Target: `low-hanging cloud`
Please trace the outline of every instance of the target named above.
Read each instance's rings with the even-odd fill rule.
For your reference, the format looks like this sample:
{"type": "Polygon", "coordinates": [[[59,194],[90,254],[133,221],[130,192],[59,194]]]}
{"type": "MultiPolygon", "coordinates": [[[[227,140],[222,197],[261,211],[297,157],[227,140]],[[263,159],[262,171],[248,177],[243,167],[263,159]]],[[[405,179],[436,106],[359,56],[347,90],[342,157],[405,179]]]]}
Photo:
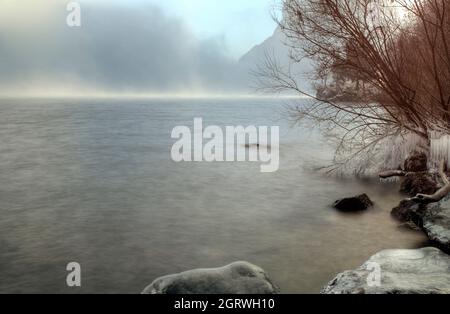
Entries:
{"type": "Polygon", "coordinates": [[[94,91],[162,93],[175,92],[217,92],[238,91],[246,88],[246,71],[240,68],[237,62],[228,56],[224,40],[220,37],[203,40],[196,38],[182,19],[168,16],[155,6],[145,5],[134,6],[116,1],[79,1],[82,11],[82,27],[69,28],[66,23],[66,1],[56,0],[9,1],[0,0],[2,11],[0,15],[0,88],[3,92],[38,89],[90,90],[94,91]]]}

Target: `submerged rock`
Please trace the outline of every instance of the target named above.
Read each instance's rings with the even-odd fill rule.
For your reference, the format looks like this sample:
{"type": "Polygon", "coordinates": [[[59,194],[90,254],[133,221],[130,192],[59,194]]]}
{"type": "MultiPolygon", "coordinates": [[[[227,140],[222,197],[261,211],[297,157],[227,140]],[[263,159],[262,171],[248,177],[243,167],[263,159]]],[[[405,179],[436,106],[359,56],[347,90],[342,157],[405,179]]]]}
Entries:
{"type": "Polygon", "coordinates": [[[203,269],[193,270],[173,275],[165,276],[157,279],[143,291],[143,294],[275,294],[279,293],[279,289],[274,285],[265,271],[259,267],[246,262],[236,262],[224,267],[213,269],[203,269]]]}
{"type": "Polygon", "coordinates": [[[431,195],[435,193],[438,189],[438,183],[433,175],[425,172],[419,172],[417,173],[410,173],[406,176],[402,182],[400,190],[403,193],[405,193],[412,197],[416,196],[418,194],[427,194],[431,195]]]}
{"type": "Polygon", "coordinates": [[[373,206],[374,204],[366,194],[362,194],[362,195],[354,197],[349,198],[345,198],[337,201],[334,203],[333,207],[341,211],[349,212],[358,211],[362,211],[367,209],[373,206]]]}
{"type": "Polygon", "coordinates": [[[428,169],[428,159],[426,154],[424,153],[415,153],[404,161],[404,170],[407,172],[426,172],[428,169]]]}
{"type": "Polygon", "coordinates": [[[356,270],[348,271],[340,274],[325,287],[322,292],[324,294],[446,294],[450,293],[450,256],[435,248],[424,248],[417,250],[388,250],[380,252],[369,259],[366,263],[356,270]]]}

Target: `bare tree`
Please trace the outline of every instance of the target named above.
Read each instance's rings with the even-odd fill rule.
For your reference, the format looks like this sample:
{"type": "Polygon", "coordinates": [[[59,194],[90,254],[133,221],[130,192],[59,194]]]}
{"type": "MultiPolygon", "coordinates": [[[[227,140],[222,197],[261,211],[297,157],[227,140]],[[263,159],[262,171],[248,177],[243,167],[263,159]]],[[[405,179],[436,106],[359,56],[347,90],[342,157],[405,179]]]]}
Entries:
{"type": "Polygon", "coordinates": [[[264,88],[279,91],[290,91],[310,97],[314,101],[291,107],[291,113],[300,120],[310,119],[339,138],[336,155],[346,157],[335,161],[337,167],[344,165],[356,156],[377,151],[382,143],[390,137],[414,134],[425,142],[425,150],[429,149],[431,132],[450,133],[450,0],[282,0],[283,18],[277,22],[288,38],[293,63],[300,62],[303,57],[315,60],[316,68],[313,78],[322,82],[326,90],[330,77],[344,76],[352,81],[355,88],[360,90],[351,101],[343,101],[339,95],[328,97],[322,93],[312,94],[300,89],[295,74],[279,65],[273,58],[267,58],[266,64],[259,69],[260,82],[264,88]]]}

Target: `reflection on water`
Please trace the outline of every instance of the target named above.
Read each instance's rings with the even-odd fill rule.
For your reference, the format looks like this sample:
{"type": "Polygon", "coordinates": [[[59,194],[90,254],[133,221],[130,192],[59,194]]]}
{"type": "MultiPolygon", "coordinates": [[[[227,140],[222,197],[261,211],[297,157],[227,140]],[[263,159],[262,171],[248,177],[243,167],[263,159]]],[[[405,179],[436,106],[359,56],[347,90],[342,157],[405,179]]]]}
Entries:
{"type": "Polygon", "coordinates": [[[156,277],[193,268],[221,266],[237,260],[245,260],[265,268],[285,293],[316,293],[337,273],[358,266],[377,251],[389,248],[414,248],[425,244],[423,234],[402,229],[390,218],[389,211],[400,199],[395,186],[372,182],[346,181],[330,178],[313,172],[310,165],[330,158],[330,150],[315,134],[299,128],[291,128],[280,115],[280,105],[267,101],[144,101],[136,102],[24,101],[2,100],[0,108],[0,292],[121,293],[138,293],[156,277]],[[192,125],[193,117],[202,117],[205,125],[281,125],[280,171],[263,175],[257,163],[175,163],[170,160],[171,132],[176,125],[192,125]],[[377,203],[376,208],[360,214],[340,214],[329,207],[337,198],[365,192],[377,203]],[[66,264],[74,260],[82,265],[82,289],[74,290],[65,286],[66,264]]]}

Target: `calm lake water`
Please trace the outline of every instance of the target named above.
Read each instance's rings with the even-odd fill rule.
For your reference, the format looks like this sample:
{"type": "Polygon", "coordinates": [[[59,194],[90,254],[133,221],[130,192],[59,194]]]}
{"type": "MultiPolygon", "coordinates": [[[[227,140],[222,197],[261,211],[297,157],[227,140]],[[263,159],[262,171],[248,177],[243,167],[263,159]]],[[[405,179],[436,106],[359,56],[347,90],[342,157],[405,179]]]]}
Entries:
{"type": "Polygon", "coordinates": [[[332,156],[332,150],[314,133],[289,124],[278,101],[263,100],[113,101],[1,100],[0,109],[0,293],[137,293],[159,276],[196,268],[217,267],[239,260],[249,261],[266,269],[284,293],[316,293],[339,272],[359,266],[373,254],[383,249],[420,247],[426,244],[424,235],[400,227],[388,214],[401,198],[395,185],[331,178],[312,170],[316,165],[323,164],[332,156]],[[192,126],[194,117],[202,117],[205,125],[277,125],[281,127],[280,170],[274,173],[261,174],[258,163],[173,163],[170,157],[172,128],[179,125],[192,126]],[[376,202],[376,207],[362,214],[341,214],[329,207],[336,199],[365,192],[376,202]],[[82,288],[75,289],[66,287],[66,264],[75,261],[82,265],[82,288]]]}

